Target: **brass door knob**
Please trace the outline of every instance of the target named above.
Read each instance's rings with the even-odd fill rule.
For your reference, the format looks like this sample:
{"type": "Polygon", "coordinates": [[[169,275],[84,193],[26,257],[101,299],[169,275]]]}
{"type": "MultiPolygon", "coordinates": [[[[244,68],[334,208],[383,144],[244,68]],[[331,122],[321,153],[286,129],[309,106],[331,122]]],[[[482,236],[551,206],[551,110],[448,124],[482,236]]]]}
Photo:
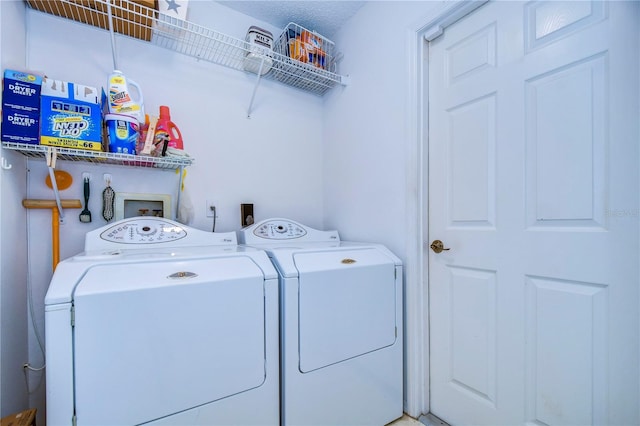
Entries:
{"type": "Polygon", "coordinates": [[[440,240],[435,240],[431,243],[430,247],[435,253],[439,253],[443,251],[450,250],[450,248],[445,248],[443,242],[440,240]]]}

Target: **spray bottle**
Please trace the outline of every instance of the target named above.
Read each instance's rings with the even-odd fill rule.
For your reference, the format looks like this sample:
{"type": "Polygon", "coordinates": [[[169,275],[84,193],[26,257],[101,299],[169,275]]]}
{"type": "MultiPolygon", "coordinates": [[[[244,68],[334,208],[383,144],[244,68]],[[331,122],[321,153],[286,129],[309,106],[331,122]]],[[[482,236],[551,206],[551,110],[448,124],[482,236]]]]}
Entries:
{"type": "Polygon", "coordinates": [[[137,83],[125,77],[122,72],[118,70],[114,70],[110,75],[108,81],[108,90],[109,112],[112,114],[117,114],[126,115],[137,119],[139,123],[144,124],[145,120],[143,97],[140,87],[137,83]],[[139,99],[132,98],[129,86],[135,88],[139,99]]]}

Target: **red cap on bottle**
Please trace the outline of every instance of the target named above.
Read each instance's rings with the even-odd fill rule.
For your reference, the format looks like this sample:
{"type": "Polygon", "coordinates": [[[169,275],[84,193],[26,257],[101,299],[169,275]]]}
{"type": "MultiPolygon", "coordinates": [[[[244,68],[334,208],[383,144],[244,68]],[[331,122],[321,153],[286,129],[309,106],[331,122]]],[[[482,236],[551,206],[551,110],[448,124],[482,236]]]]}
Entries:
{"type": "Polygon", "coordinates": [[[170,111],[168,106],[160,106],[160,118],[170,119],[170,111]]]}

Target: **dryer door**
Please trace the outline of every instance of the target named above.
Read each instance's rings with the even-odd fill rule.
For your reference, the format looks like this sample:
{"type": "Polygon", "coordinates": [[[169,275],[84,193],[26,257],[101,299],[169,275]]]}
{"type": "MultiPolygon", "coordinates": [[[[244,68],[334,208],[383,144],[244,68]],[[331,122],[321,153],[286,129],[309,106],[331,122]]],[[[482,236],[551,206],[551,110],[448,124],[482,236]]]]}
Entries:
{"type": "Polygon", "coordinates": [[[111,425],[140,424],[260,386],[265,379],[265,338],[264,281],[262,272],[251,259],[244,257],[230,257],[183,261],[169,261],[95,266],[89,270],[77,286],[74,297],[75,313],[74,342],[74,382],[75,404],[78,425],[111,425]]]}
{"type": "Polygon", "coordinates": [[[299,320],[299,370],[305,373],[392,345],[396,339],[396,293],[395,264],[389,257],[374,248],[295,253],[294,260],[299,272],[298,316],[299,320]]]}

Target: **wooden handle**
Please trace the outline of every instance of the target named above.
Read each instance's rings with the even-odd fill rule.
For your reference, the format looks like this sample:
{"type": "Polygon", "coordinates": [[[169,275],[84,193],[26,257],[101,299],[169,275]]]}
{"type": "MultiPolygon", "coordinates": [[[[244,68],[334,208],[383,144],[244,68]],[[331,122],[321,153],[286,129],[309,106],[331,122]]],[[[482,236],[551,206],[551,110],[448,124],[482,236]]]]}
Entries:
{"type": "MultiPolygon", "coordinates": [[[[22,200],[22,204],[25,208],[32,209],[49,209],[58,208],[55,200],[28,199],[22,200]]],[[[81,200],[73,199],[69,199],[67,200],[61,200],[61,204],[62,208],[82,208],[81,200]]]]}
{"type": "MultiPolygon", "coordinates": [[[[51,226],[52,224],[52,268],[54,272],[60,259],[59,248],[59,225],[60,217],[56,200],[23,199],[22,203],[25,208],[32,209],[51,209],[52,219],[51,226]]],[[[81,208],[82,206],[81,201],[76,199],[70,199],[68,200],[60,200],[62,208],[81,208]]]]}
{"type": "Polygon", "coordinates": [[[52,269],[54,272],[60,259],[59,236],[59,222],[60,220],[57,205],[51,209],[52,237],[52,269]]]}
{"type": "Polygon", "coordinates": [[[157,128],[158,117],[154,116],[151,116],[144,145],[142,150],[140,154],[145,155],[150,155],[154,148],[153,141],[154,143],[155,136],[156,126],[157,128]]]}

